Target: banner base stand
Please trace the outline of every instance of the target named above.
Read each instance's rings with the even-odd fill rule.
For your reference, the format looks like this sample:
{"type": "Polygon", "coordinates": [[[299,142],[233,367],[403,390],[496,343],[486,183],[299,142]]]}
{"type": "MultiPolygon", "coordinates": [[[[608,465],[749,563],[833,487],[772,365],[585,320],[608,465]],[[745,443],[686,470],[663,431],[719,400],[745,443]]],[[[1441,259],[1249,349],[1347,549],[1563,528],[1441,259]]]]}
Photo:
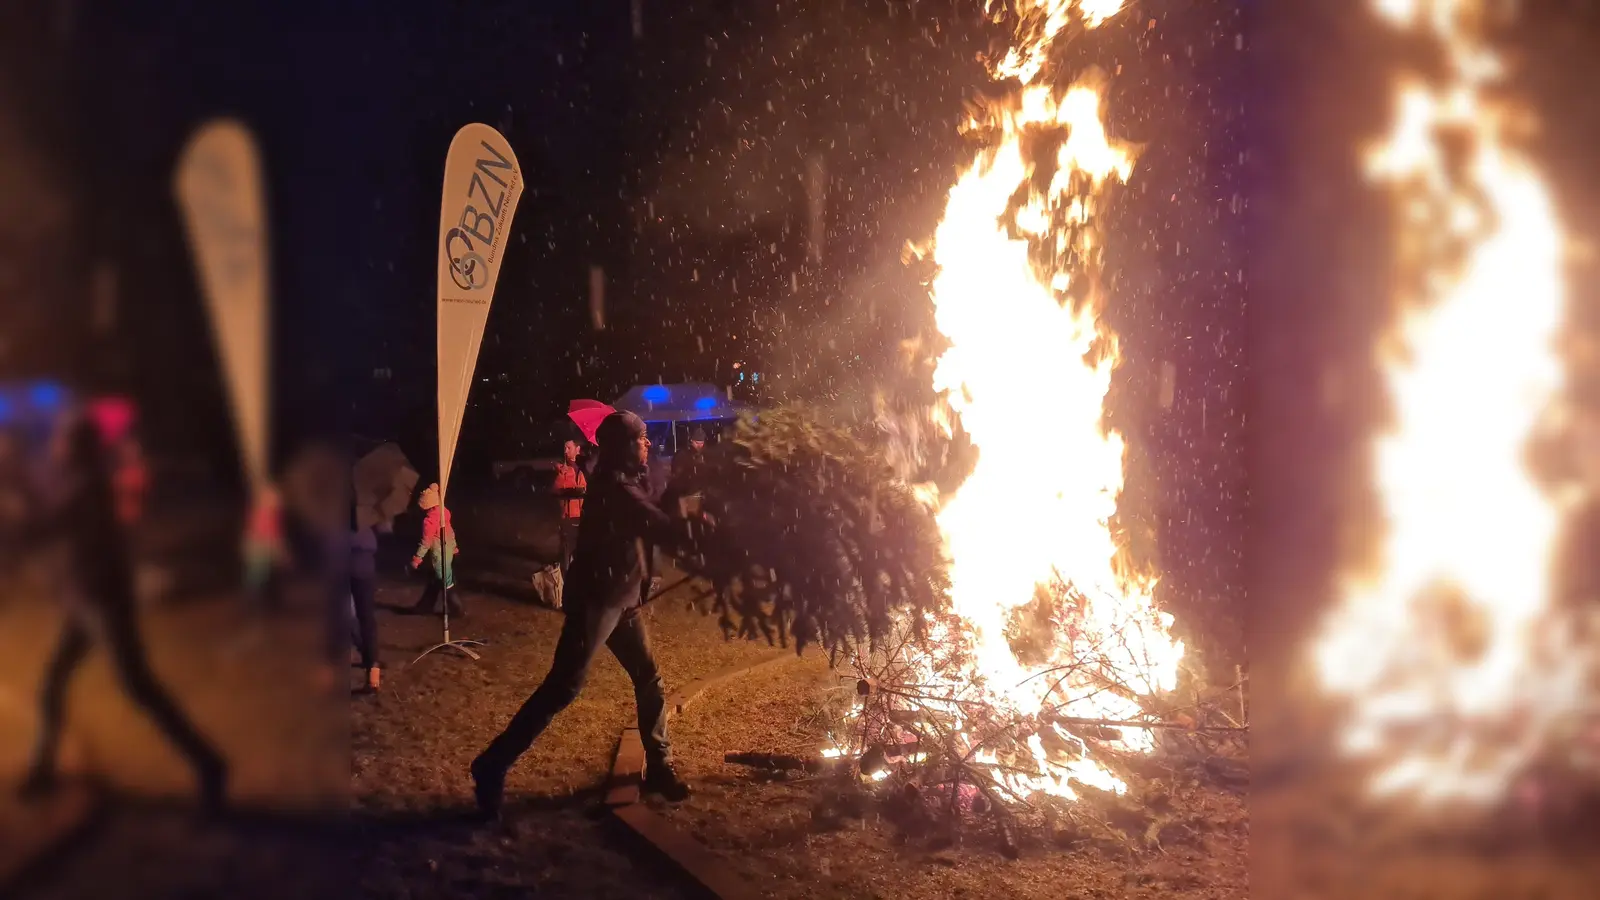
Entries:
{"type": "MultiPolygon", "coordinates": [[[[444,625],[443,640],[439,643],[427,649],[413,661],[413,666],[423,658],[437,650],[448,648],[456,650],[476,661],[481,659],[481,655],[470,649],[468,645],[481,646],[486,646],[485,642],[473,640],[452,640],[450,633],[448,609],[448,604],[443,621],[444,625]]],[[[449,599],[445,599],[446,605],[449,599]]]]}
{"type": "Polygon", "coordinates": [[[413,665],[434,651],[445,648],[449,648],[457,650],[476,661],[481,659],[481,655],[470,649],[467,645],[486,646],[484,642],[469,640],[457,640],[453,641],[448,639],[427,649],[413,661],[413,665]]]}

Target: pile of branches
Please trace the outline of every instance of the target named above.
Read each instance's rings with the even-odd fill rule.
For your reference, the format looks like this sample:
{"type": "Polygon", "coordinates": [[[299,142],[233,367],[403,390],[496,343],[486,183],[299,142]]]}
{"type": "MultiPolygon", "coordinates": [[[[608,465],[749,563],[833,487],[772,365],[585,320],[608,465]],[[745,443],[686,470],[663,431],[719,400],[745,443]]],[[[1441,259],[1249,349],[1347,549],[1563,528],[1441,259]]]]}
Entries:
{"type": "Polygon", "coordinates": [[[1210,781],[1234,786],[1246,779],[1242,683],[1214,689],[1189,676],[1182,701],[1127,680],[1141,670],[1136,629],[1158,625],[1134,619],[1085,639],[1087,598],[1063,579],[1040,588],[1034,602],[1015,611],[1007,636],[1011,652],[1041,680],[1047,702],[1028,715],[1019,714],[972,674],[974,646],[949,606],[948,565],[933,512],[892,469],[886,435],[871,427],[836,424],[817,408],[794,404],[741,422],[733,436],[674,477],[673,493],[696,494],[712,522],[678,562],[712,584],[710,606],[726,635],[794,647],[823,646],[845,681],[815,718],[830,747],[808,757],[730,752],[728,762],[826,780],[827,816],[859,814],[873,801],[913,829],[953,838],[974,816],[992,823],[1006,853],[1016,853],[1019,822],[1039,817],[1093,840],[1142,847],[1159,840],[1173,817],[1162,814],[1164,783],[1151,769],[1180,764],[1208,772],[1210,781]],[[1081,771],[1090,762],[1122,783],[1096,788],[1092,771],[1050,793],[1033,789],[1042,775],[1081,771]],[[1134,712],[1116,721],[1085,716],[1085,699],[1114,693],[1134,712]],[[1128,747],[1131,734],[1156,735],[1158,754],[1128,747]]]}
{"type": "Polygon", "coordinates": [[[827,820],[861,817],[875,807],[910,836],[942,847],[962,842],[964,833],[988,834],[1007,857],[1017,857],[1026,841],[1044,836],[1062,846],[1094,845],[1108,852],[1141,853],[1214,829],[1200,799],[1208,790],[1240,791],[1249,783],[1244,684],[1208,685],[1192,673],[1177,696],[1151,697],[1109,675],[1094,657],[1116,648],[1100,648],[1038,672],[1054,683],[1044,707],[1026,716],[997,703],[978,679],[961,680],[969,648],[956,636],[922,647],[905,632],[899,638],[849,653],[839,683],[814,713],[806,731],[826,735],[827,751],[801,756],[739,752],[726,754],[726,762],[821,782],[824,788],[816,815],[827,820]],[[1114,720],[1073,714],[1071,698],[1082,698],[1087,684],[1140,700],[1140,713],[1114,720]],[[1154,752],[1127,746],[1130,731],[1152,735],[1154,752]],[[1078,767],[1089,763],[1121,784],[1108,783],[1078,767]],[[1054,775],[1058,789],[1037,791],[1039,776],[1054,775]]]}
{"type": "Polygon", "coordinates": [[[802,651],[813,644],[825,648],[835,659],[856,646],[877,646],[904,624],[920,639],[928,616],[941,614],[948,605],[948,574],[939,533],[931,511],[891,469],[883,440],[870,429],[833,423],[818,408],[796,404],[742,420],[733,435],[705,453],[688,471],[675,472],[671,492],[696,495],[713,526],[700,532],[679,565],[712,583],[714,612],[726,635],[761,640],[802,651]]]}
{"type": "MultiPolygon", "coordinates": [[[[1006,855],[1017,855],[1022,823],[1046,827],[1056,838],[1135,851],[1157,848],[1185,818],[1172,804],[1175,784],[1198,780],[1223,788],[1243,788],[1248,782],[1244,684],[1208,685],[1191,669],[1178,694],[1160,695],[1117,674],[1114,658],[1129,651],[1122,634],[1114,633],[1034,671],[1048,685],[1045,702],[1035,713],[1023,714],[996,701],[980,678],[973,677],[964,657],[971,650],[958,635],[950,635],[934,653],[909,641],[851,654],[849,680],[823,718],[843,776],[855,784],[872,786],[901,823],[944,840],[958,840],[964,823],[986,818],[1006,855]],[[1100,692],[1134,701],[1138,711],[1112,719],[1083,712],[1079,704],[1100,692]],[[1129,736],[1149,737],[1151,749],[1130,746],[1129,736]],[[1055,782],[1051,790],[1038,790],[1043,775],[1055,782]],[[1121,784],[1101,783],[1105,774],[1121,784]],[[1078,767],[1092,764],[1097,776],[1078,767]]],[[[1009,643],[1020,658],[1050,639],[1049,629],[1073,627],[1072,587],[1058,582],[1040,593],[1057,601],[1054,617],[1027,612],[1015,617],[1009,643]]]]}

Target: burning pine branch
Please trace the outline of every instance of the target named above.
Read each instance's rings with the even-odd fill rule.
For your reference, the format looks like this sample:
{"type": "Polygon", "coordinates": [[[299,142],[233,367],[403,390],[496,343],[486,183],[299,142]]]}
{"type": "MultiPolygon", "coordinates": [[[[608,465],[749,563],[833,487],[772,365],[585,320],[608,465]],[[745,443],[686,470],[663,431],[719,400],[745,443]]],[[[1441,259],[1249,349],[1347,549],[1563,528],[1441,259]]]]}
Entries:
{"type": "Polygon", "coordinates": [[[706,458],[676,481],[675,489],[698,494],[717,527],[699,535],[696,547],[680,561],[685,569],[705,577],[713,587],[713,607],[726,634],[788,647],[792,636],[797,652],[818,643],[835,656],[858,643],[874,644],[890,635],[896,622],[911,622],[913,634],[921,634],[920,624],[948,607],[948,576],[936,523],[908,486],[894,478],[881,442],[824,422],[817,410],[797,404],[741,422],[733,440],[707,453],[706,458]]]}
{"type": "MultiPolygon", "coordinates": [[[[848,654],[850,674],[836,694],[849,695],[822,712],[830,745],[817,756],[729,752],[726,762],[825,781],[831,799],[824,806],[829,817],[863,811],[873,794],[908,831],[929,833],[944,841],[959,841],[967,821],[989,820],[1005,854],[1016,855],[1022,822],[1067,821],[1075,834],[1133,850],[1158,845],[1163,828],[1170,823],[1168,790],[1159,778],[1164,770],[1186,769],[1213,784],[1237,788],[1248,782],[1248,771],[1238,758],[1245,727],[1227,724],[1231,689],[1183,709],[1153,704],[1138,720],[1091,718],[1064,714],[1072,704],[1060,683],[1052,689],[1052,702],[1038,715],[1022,715],[976,684],[960,685],[915,679],[927,649],[904,634],[902,639],[848,654]],[[1159,733],[1159,754],[1148,754],[1125,740],[1128,730],[1159,733]]],[[[1104,689],[1133,693],[1129,686],[1106,683],[1104,689]]],[[[1091,661],[1066,669],[1093,670],[1091,661]]]]}

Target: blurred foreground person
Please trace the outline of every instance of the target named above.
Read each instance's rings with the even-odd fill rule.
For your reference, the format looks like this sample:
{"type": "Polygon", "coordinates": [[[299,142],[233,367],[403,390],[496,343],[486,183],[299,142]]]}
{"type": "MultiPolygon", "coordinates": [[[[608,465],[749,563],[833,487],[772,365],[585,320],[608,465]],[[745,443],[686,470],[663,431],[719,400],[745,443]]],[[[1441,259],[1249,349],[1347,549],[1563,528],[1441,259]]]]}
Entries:
{"type": "Polygon", "coordinates": [[[367,676],[367,688],[374,692],[381,689],[381,667],[379,661],[376,616],[377,567],[378,538],[376,528],[361,521],[353,489],[351,495],[351,532],[349,585],[354,617],[352,636],[360,658],[360,664],[367,676]]]}
{"type": "Polygon", "coordinates": [[[433,484],[424,490],[418,500],[418,506],[426,511],[421,542],[411,562],[412,569],[419,569],[425,560],[431,562],[431,575],[428,586],[413,609],[416,613],[427,614],[433,612],[437,603],[443,603],[453,617],[464,618],[466,613],[455,589],[453,564],[458,548],[449,511],[442,506],[439,485],[433,484]]]}
{"type": "Polygon", "coordinates": [[[583,687],[590,667],[602,646],[608,647],[631,678],[635,691],[639,726],[647,757],[644,788],[674,801],[687,797],[688,789],[672,768],[663,683],[651,649],[645,620],[637,614],[644,600],[647,566],[642,545],[647,537],[668,545],[679,543],[678,524],[649,500],[645,483],[650,443],[643,421],[629,412],[608,415],[597,431],[599,458],[587,491],[579,537],[565,585],[563,608],[566,618],[548,675],[506,727],[471,764],[477,803],[485,815],[498,816],[507,772],[558,713],[572,703],[583,687]]]}
{"type": "Polygon", "coordinates": [[[344,686],[344,673],[348,672],[351,634],[350,621],[350,590],[351,538],[348,501],[351,491],[351,460],[339,445],[319,438],[305,445],[294,455],[281,480],[283,515],[296,587],[309,587],[319,619],[323,622],[322,661],[316,668],[315,679],[320,690],[335,693],[344,686]]]}
{"type": "Polygon", "coordinates": [[[559,528],[560,564],[563,577],[569,568],[576,545],[583,503],[583,497],[587,489],[587,477],[579,462],[580,445],[574,440],[567,440],[564,445],[564,460],[557,466],[554,489],[561,505],[561,518],[559,528]]]}
{"type": "Polygon", "coordinates": [[[199,733],[151,672],[138,628],[132,569],[100,435],[90,421],[74,416],[54,437],[50,450],[53,476],[34,521],[31,538],[60,553],[53,579],[66,615],[65,627],[47,669],[40,694],[40,730],[23,790],[24,795],[39,795],[56,786],[57,758],[69,682],[96,642],[109,651],[115,674],[125,693],[144,710],[195,770],[205,808],[219,811],[226,797],[226,767],[221,756],[199,733]]]}
{"type": "MultiPolygon", "coordinates": [[[[28,479],[27,464],[18,441],[8,432],[0,431],[0,539],[6,546],[14,546],[25,531],[25,522],[28,512],[28,479]]],[[[17,563],[15,554],[5,554],[0,565],[0,575],[10,575],[10,568],[17,563]]]]}

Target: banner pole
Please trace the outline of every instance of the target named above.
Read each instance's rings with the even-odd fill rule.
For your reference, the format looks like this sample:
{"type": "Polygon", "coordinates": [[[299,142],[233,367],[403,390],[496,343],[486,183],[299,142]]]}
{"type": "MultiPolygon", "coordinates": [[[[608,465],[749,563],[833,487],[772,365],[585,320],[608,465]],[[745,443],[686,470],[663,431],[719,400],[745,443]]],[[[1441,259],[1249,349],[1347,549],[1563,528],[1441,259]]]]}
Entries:
{"type": "MultiPolygon", "coordinates": [[[[514,215],[524,184],[519,164],[507,139],[488,124],[471,123],[458,130],[451,143],[444,173],[437,262],[438,303],[436,308],[438,368],[437,383],[439,455],[439,496],[441,516],[447,515],[446,499],[456,447],[477,359],[514,215]]],[[[451,638],[449,615],[452,587],[443,587],[443,640],[417,657],[417,662],[437,649],[452,648],[475,660],[482,658],[469,647],[485,645],[480,641],[451,638]]]]}

